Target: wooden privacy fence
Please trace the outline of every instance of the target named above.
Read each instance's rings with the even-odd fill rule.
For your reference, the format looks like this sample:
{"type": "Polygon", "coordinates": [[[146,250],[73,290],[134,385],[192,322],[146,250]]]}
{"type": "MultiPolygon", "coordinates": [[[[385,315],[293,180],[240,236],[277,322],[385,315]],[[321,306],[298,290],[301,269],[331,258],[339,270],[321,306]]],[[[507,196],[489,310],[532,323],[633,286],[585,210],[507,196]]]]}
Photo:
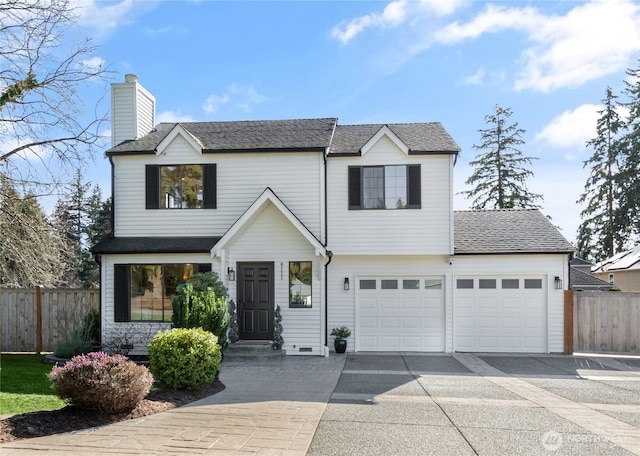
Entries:
{"type": "Polygon", "coordinates": [[[573,293],[573,350],[577,352],[606,353],[619,353],[640,354],[640,293],[632,292],[593,292],[585,291],[573,293]]]}
{"type": "Polygon", "coordinates": [[[38,287],[34,289],[0,289],[0,321],[1,325],[0,346],[0,351],[7,352],[46,352],[55,350],[59,341],[63,340],[81,321],[90,309],[99,309],[100,301],[100,292],[96,289],[46,289],[38,287]]]}

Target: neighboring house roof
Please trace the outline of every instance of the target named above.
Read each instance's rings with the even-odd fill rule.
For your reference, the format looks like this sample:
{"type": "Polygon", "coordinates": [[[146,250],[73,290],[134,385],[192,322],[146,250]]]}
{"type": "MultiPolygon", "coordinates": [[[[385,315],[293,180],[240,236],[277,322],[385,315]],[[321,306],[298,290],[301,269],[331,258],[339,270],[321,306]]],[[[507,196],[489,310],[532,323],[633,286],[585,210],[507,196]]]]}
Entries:
{"type": "Polygon", "coordinates": [[[502,210],[454,211],[454,254],[497,254],[520,253],[572,253],[575,249],[562,235],[554,225],[538,209],[512,209],[502,210]]]}
{"type": "Polygon", "coordinates": [[[592,268],[592,272],[622,271],[625,270],[635,270],[640,269],[640,246],[638,246],[633,249],[621,252],[597,264],[592,268]]]}
{"type": "Polygon", "coordinates": [[[166,136],[178,125],[190,133],[203,147],[204,153],[223,152],[285,150],[308,151],[323,151],[328,148],[337,122],[335,118],[314,119],[274,120],[252,121],[206,122],[160,123],[152,132],[137,140],[124,142],[108,150],[106,154],[131,153],[153,153],[166,136]]]}
{"type": "Polygon", "coordinates": [[[409,148],[409,154],[432,153],[443,153],[456,154],[460,152],[460,148],[453,139],[439,122],[423,123],[379,124],[353,125],[337,125],[334,136],[329,149],[329,155],[359,155],[362,147],[382,128],[386,126],[409,148]]]}
{"type": "Polygon", "coordinates": [[[95,254],[122,254],[145,253],[209,253],[215,244],[219,241],[220,237],[115,237],[113,238],[107,238],[99,242],[91,251],[95,254]]]}
{"type": "Polygon", "coordinates": [[[570,261],[570,265],[573,266],[578,267],[587,266],[592,267],[593,265],[592,263],[588,261],[576,256],[577,257],[573,257],[570,261]]]}
{"type": "Polygon", "coordinates": [[[587,273],[580,270],[574,267],[570,267],[570,286],[572,289],[579,288],[586,288],[591,289],[595,288],[600,289],[604,289],[608,290],[615,285],[606,281],[587,273]]]}

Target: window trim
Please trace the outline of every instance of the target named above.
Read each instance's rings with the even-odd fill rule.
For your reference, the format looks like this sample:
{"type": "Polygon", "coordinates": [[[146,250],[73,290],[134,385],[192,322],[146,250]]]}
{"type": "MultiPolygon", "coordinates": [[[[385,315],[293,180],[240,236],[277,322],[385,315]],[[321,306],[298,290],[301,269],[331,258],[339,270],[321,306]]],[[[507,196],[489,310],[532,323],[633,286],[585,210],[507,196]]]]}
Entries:
{"type": "Polygon", "coordinates": [[[186,209],[198,210],[207,209],[217,209],[217,164],[213,163],[182,163],[178,164],[149,164],[145,165],[145,209],[161,209],[165,210],[186,209]],[[165,208],[161,207],[161,167],[166,166],[189,166],[198,165],[202,166],[202,180],[203,202],[202,207],[196,208],[165,208]]]}
{"type": "MultiPolygon", "coordinates": [[[[414,209],[421,209],[421,164],[383,164],[385,165],[348,166],[348,210],[391,210],[414,209]],[[406,166],[406,178],[407,202],[406,207],[402,208],[364,208],[364,169],[369,168],[384,168],[388,166],[406,166]]],[[[386,188],[386,176],[383,171],[383,201],[385,197],[384,193],[386,188]]]]}

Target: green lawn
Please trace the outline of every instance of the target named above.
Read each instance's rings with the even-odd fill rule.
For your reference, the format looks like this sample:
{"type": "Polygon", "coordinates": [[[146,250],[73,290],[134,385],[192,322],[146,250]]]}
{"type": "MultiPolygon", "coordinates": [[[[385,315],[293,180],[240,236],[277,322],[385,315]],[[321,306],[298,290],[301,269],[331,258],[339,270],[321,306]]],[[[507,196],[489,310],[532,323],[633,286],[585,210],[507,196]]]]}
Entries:
{"type": "Polygon", "coordinates": [[[67,404],[56,396],[47,377],[51,369],[50,365],[44,362],[42,356],[33,354],[26,355],[22,354],[0,354],[0,415],[17,414],[35,411],[55,410],[63,407],[67,404]]]}

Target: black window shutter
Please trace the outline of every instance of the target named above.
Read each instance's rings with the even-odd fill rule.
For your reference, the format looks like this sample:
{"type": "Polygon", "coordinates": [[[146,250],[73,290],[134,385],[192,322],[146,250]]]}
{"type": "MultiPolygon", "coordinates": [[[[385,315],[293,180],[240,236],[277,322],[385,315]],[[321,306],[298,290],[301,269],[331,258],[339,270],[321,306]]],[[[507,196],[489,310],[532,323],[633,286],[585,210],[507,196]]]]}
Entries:
{"type": "Polygon", "coordinates": [[[361,174],[361,167],[348,167],[348,195],[349,209],[362,209],[362,197],[361,174]]]}
{"type": "Polygon", "coordinates": [[[420,165],[407,165],[407,198],[408,208],[417,209],[421,209],[421,170],[420,165]]]}
{"type": "Polygon", "coordinates": [[[216,164],[204,164],[203,167],[203,207],[207,209],[216,209],[217,205],[217,189],[216,164]]]}
{"type": "Polygon", "coordinates": [[[130,266],[126,264],[116,264],[114,267],[114,322],[126,322],[130,321],[130,306],[129,297],[130,281],[129,277],[130,266]]]}
{"type": "Polygon", "coordinates": [[[146,165],[145,195],[146,209],[158,209],[160,206],[160,167],[156,165],[146,165]]]}
{"type": "Polygon", "coordinates": [[[198,264],[197,267],[197,272],[199,273],[212,272],[211,263],[205,263],[203,264],[198,264]]]}

